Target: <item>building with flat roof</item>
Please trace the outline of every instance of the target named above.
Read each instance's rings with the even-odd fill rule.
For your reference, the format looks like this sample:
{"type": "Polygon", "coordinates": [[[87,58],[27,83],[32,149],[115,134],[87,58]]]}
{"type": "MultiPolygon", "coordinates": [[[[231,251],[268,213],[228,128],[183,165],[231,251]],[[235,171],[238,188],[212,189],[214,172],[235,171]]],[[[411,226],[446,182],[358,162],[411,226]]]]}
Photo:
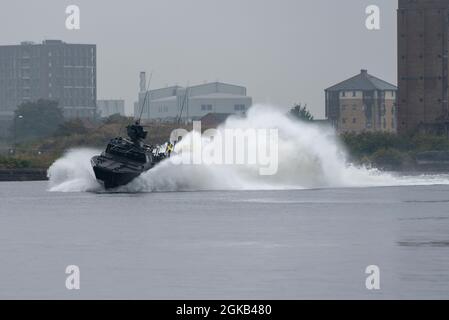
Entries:
{"type": "Polygon", "coordinates": [[[71,44],[58,40],[46,40],[39,44],[31,42],[23,42],[19,45],[0,45],[0,116],[7,117],[12,117],[14,111],[20,103],[42,99],[57,100],[66,118],[73,118],[94,117],[97,97],[96,72],[96,45],[84,44],[71,44]]]}
{"type": "Polygon", "coordinates": [[[398,35],[398,133],[406,133],[420,131],[448,134],[449,122],[448,91],[448,59],[449,37],[449,0],[399,0],[399,6],[397,14],[398,35]]]}
{"type": "Polygon", "coordinates": [[[101,118],[106,118],[116,114],[118,114],[122,116],[125,116],[125,101],[123,100],[97,100],[97,115],[101,118]]]}
{"type": "Polygon", "coordinates": [[[203,127],[208,127],[213,128],[217,127],[222,124],[233,114],[223,113],[208,113],[200,119],[201,123],[203,127]]]}
{"type": "Polygon", "coordinates": [[[338,132],[342,133],[351,132],[358,133],[366,131],[375,131],[396,132],[396,86],[371,75],[365,70],[361,70],[360,74],[353,77],[331,87],[325,90],[326,104],[326,116],[332,126],[336,128],[338,132]]]}
{"type": "MultiPolygon", "coordinates": [[[[150,90],[144,103],[146,91],[139,92],[139,100],[134,107],[134,115],[137,119],[142,113],[142,119],[174,120],[180,117],[184,120],[196,120],[210,113],[243,114],[252,104],[252,98],[247,95],[245,87],[218,82],[214,82],[185,88],[178,86],[174,86],[160,89],[150,90]]],[[[141,90],[146,87],[144,82],[142,85],[142,77],[141,79],[141,90]]]]}

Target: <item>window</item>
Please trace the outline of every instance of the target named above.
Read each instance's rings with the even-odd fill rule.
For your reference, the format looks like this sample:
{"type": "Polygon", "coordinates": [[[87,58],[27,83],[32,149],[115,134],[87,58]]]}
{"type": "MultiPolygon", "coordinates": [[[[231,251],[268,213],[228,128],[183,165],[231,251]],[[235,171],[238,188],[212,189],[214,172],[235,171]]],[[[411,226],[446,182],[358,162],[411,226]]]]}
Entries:
{"type": "Polygon", "coordinates": [[[352,110],[355,111],[357,109],[357,105],[353,104],[352,106],[352,110]]]}
{"type": "Polygon", "coordinates": [[[210,104],[205,104],[201,105],[201,110],[204,111],[211,111],[212,109],[212,105],[210,104]]]}
{"type": "MultiPolygon", "coordinates": [[[[168,106],[159,106],[158,108],[158,112],[161,113],[167,113],[168,111],[168,106]]],[[[117,108],[118,110],[118,107],[117,108]]]]}
{"type": "Polygon", "coordinates": [[[245,105],[243,104],[238,104],[234,105],[234,110],[237,111],[245,111],[246,109],[245,105]]]}
{"type": "Polygon", "coordinates": [[[356,91],[353,91],[352,96],[355,97],[356,97],[357,93],[356,91]]]}
{"type": "Polygon", "coordinates": [[[344,97],[346,96],[346,92],[344,91],[342,91],[341,96],[344,97]]]}
{"type": "Polygon", "coordinates": [[[353,124],[355,124],[357,120],[355,119],[357,118],[353,118],[352,121],[353,124]]]}
{"type": "Polygon", "coordinates": [[[346,119],[344,118],[342,118],[342,123],[345,124],[346,123],[346,119]]]}
{"type": "Polygon", "coordinates": [[[342,105],[341,108],[342,112],[343,111],[346,109],[346,105],[342,105]]]}

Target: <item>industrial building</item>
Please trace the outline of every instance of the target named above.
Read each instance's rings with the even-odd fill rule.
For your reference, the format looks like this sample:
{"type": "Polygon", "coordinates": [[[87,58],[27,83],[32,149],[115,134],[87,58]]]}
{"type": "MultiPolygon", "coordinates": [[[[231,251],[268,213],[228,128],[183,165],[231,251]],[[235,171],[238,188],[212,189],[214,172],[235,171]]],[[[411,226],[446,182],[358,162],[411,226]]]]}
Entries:
{"type": "Polygon", "coordinates": [[[398,34],[398,133],[412,133],[418,131],[434,133],[448,133],[449,123],[448,92],[448,58],[449,36],[449,0],[400,0],[397,14],[398,34]]]}
{"type": "Polygon", "coordinates": [[[123,100],[97,100],[97,115],[101,118],[106,118],[116,114],[123,116],[125,116],[125,101],[123,100]]]}
{"type": "Polygon", "coordinates": [[[248,108],[252,105],[252,98],[247,95],[247,91],[245,87],[229,84],[219,82],[207,83],[200,85],[185,87],[175,86],[151,90],[146,95],[146,87],[145,74],[141,73],[139,100],[134,106],[134,115],[136,119],[140,117],[145,120],[152,119],[167,121],[175,120],[179,117],[183,120],[196,120],[210,113],[244,114],[248,108]],[[147,96],[144,105],[145,95],[147,96]]]}
{"type": "Polygon", "coordinates": [[[59,40],[46,40],[39,44],[31,42],[23,42],[19,45],[0,45],[0,118],[7,119],[12,119],[14,111],[18,106],[24,102],[42,99],[57,100],[66,118],[91,118],[95,116],[95,110],[97,89],[96,78],[96,45],[82,44],[69,44],[59,40]]]}
{"type": "Polygon", "coordinates": [[[355,133],[379,131],[388,132],[396,132],[396,96],[397,88],[393,85],[369,74],[367,70],[361,70],[360,74],[333,86],[325,90],[326,104],[326,116],[332,126],[340,133],[344,133],[351,132],[355,133]]]}

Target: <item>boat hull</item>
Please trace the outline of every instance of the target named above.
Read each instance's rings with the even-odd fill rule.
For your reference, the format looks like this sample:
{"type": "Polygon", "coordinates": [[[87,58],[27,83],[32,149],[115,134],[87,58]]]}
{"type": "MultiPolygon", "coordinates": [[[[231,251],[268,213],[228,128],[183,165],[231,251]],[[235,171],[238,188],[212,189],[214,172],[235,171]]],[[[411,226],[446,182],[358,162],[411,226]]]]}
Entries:
{"type": "Polygon", "coordinates": [[[136,168],[134,169],[119,162],[112,161],[107,159],[103,159],[99,157],[93,157],[91,161],[94,173],[97,180],[104,185],[105,189],[110,189],[126,185],[139,176],[143,172],[147,170],[140,170],[136,168]]]}

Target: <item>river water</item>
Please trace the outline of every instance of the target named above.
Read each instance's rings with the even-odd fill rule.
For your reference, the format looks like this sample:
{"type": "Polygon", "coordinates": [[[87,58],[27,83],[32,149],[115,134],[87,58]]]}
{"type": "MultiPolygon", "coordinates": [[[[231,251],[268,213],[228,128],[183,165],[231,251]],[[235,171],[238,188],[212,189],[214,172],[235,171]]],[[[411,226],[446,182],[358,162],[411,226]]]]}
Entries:
{"type": "Polygon", "coordinates": [[[449,185],[401,186],[357,188],[332,188],[301,190],[217,191],[128,193],[82,192],[49,192],[48,182],[0,182],[0,298],[50,298],[73,299],[85,298],[190,299],[336,299],[449,298],[449,185]],[[80,267],[80,290],[67,290],[65,269],[69,264],[80,267]],[[367,290],[365,268],[376,264],[380,270],[380,290],[367,290]]]}

